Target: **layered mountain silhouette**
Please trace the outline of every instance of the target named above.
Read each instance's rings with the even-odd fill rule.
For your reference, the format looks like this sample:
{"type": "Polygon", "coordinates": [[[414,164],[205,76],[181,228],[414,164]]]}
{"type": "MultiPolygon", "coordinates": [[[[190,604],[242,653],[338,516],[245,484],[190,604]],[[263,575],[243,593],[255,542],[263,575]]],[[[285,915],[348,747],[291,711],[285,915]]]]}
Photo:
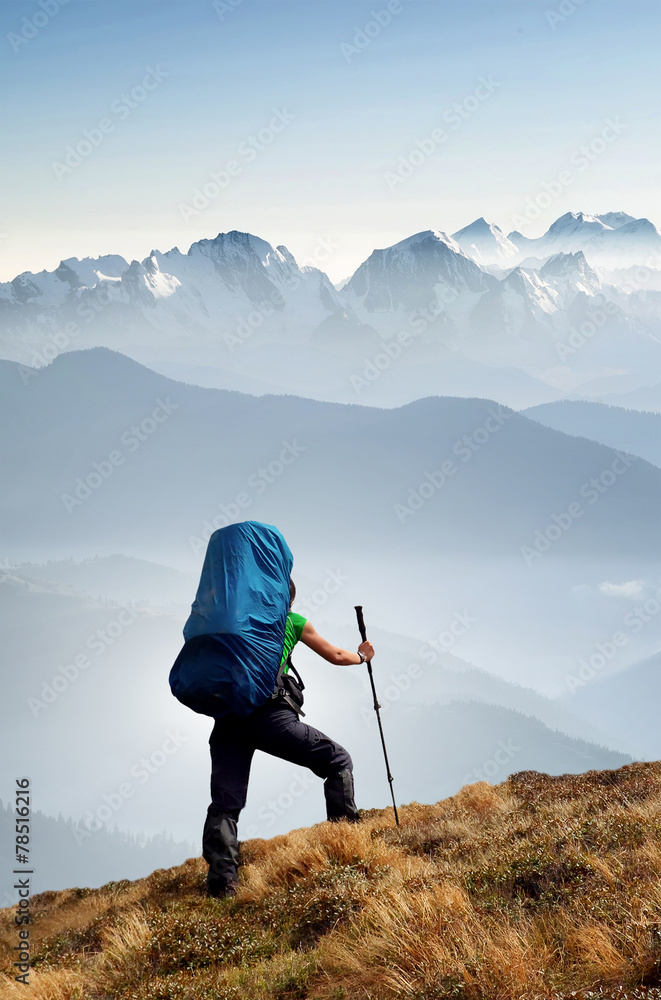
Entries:
{"type": "Polygon", "coordinates": [[[2,366],[3,416],[12,425],[0,451],[9,482],[3,504],[3,543],[11,554],[11,539],[27,533],[34,546],[48,545],[46,556],[77,555],[76,546],[103,543],[109,550],[139,556],[168,551],[167,565],[178,565],[209,523],[260,515],[286,527],[300,545],[321,550],[342,538],[342,545],[380,553],[386,537],[390,552],[482,552],[521,558],[522,547],[534,545],[535,535],[576,502],[582,510],[552,542],[555,554],[619,553],[654,558],[661,544],[657,507],[661,471],[642,460],[622,461],[613,449],[557,432],[484,399],[427,398],[394,410],[342,406],[291,397],[253,397],[175,383],[118,354],[98,349],[65,354],[23,383],[24,370],[6,361],[2,366]],[[367,483],[365,489],[342,488],[344,484],[367,483]]]}
{"type": "MultiPolygon", "coordinates": [[[[181,645],[182,620],[149,608],[100,600],[11,572],[0,585],[1,608],[0,633],[6,657],[23,665],[7,677],[0,721],[4,740],[3,759],[10,773],[29,773],[44,813],[66,817],[53,834],[49,864],[55,867],[60,853],[66,876],[81,844],[87,879],[119,878],[118,859],[132,876],[149,870],[160,841],[141,853],[112,838],[114,828],[141,834],[141,842],[167,830],[178,841],[197,841],[208,799],[208,736],[212,720],[191,713],[172,698],[167,683],[168,670],[181,645]]],[[[374,668],[399,796],[406,800],[449,794],[471,780],[502,780],[513,771],[532,768],[557,773],[620,765],[629,759],[625,753],[608,748],[609,730],[584,725],[567,709],[532,691],[488,674],[449,652],[432,658],[424,655],[425,641],[376,629],[370,630],[380,655],[374,668]]],[[[365,672],[358,667],[333,669],[305,649],[297,649],[294,659],[306,682],[306,718],[351,748],[361,806],[386,805],[387,793],[373,707],[365,672]]],[[[323,817],[322,783],[307,771],[259,754],[254,765],[249,802],[242,819],[244,836],[267,836],[323,817]]],[[[350,630],[331,625],[318,612],[313,616],[320,630],[353,648],[355,639],[350,630]]]]}
{"type": "Polygon", "coordinates": [[[632,266],[643,264],[658,268],[661,255],[661,237],[653,224],[648,219],[635,219],[623,212],[612,212],[597,216],[568,212],[555,221],[542,236],[531,240],[517,232],[510,233],[508,239],[515,244],[520,254],[542,258],[550,253],[583,250],[592,263],[611,268],[632,266]]]}
{"type": "MultiPolygon", "coordinates": [[[[0,368],[3,425],[11,430],[1,444],[6,478],[0,551],[8,565],[106,556],[96,569],[113,585],[97,591],[81,566],[74,574],[44,572],[47,578],[117,600],[149,601],[164,610],[168,593],[181,611],[183,579],[196,579],[209,533],[232,520],[256,519],[279,525],[297,555],[296,574],[317,582],[339,569],[347,582],[339,592],[345,610],[332,616],[340,623],[353,603],[377,608],[379,622],[416,620],[416,633],[431,637],[446,629],[455,612],[467,612],[480,622],[463,637],[460,655],[520,683],[551,693],[583,651],[611,630],[609,602],[599,584],[651,577],[659,555],[658,503],[660,470],[635,455],[624,458],[609,446],[553,430],[485,399],[428,398],[395,410],[324,403],[293,397],[255,397],[175,383],[114,352],[97,350],[66,353],[38,372],[6,361],[0,368]],[[128,563],[123,586],[121,565],[106,561],[119,555],[143,562],[128,563]],[[588,606],[575,596],[579,591],[596,595],[588,606]],[[160,595],[154,565],[164,567],[160,595]]],[[[626,664],[637,657],[634,643],[622,653],[626,664]]]]}
{"type": "Polygon", "coordinates": [[[482,218],[450,236],[440,230],[426,230],[372,253],[338,291],[320,269],[299,265],[284,245],[274,247],[257,236],[235,231],[193,243],[187,252],[153,250],[145,260],[128,262],[117,256],[63,260],[54,272],[24,273],[0,286],[0,350],[6,358],[36,367],[45,364],[60,352],[96,346],[114,348],[163,372],[203,384],[254,392],[284,391],[332,400],[364,402],[361,388],[369,389],[367,401],[382,405],[398,405],[425,393],[488,396],[517,407],[540,404],[573,392],[593,398],[640,389],[660,366],[659,308],[655,295],[661,269],[661,238],[651,222],[616,212],[601,216],[567,213],[536,239],[510,232],[509,236],[482,218]]]}
{"type": "MultiPolygon", "coordinates": [[[[575,602],[572,585],[651,573],[659,554],[658,502],[661,471],[643,457],[545,426],[488,399],[431,397],[393,410],[282,396],[254,396],[175,382],[112,350],[66,351],[40,370],[6,360],[0,366],[1,414],[7,430],[0,453],[8,484],[2,503],[2,642],[8,658],[22,668],[9,674],[1,718],[8,772],[29,770],[40,787],[40,809],[75,819],[101,847],[108,827],[195,840],[208,795],[208,721],[184,709],[170,696],[166,675],[180,647],[187,587],[191,600],[209,533],[226,522],[254,518],[279,525],[293,549],[302,611],[334,640],[355,648],[355,628],[347,617],[355,603],[364,603],[380,660],[375,664],[392,762],[402,800],[434,800],[475,779],[501,780],[515,770],[574,772],[626,763],[629,744],[608,718],[582,722],[586,715],[541,694],[570,658],[560,644],[583,649],[607,613],[605,597],[591,617],[575,602]]],[[[387,794],[366,676],[358,667],[335,672],[302,649],[296,659],[306,678],[309,720],[351,748],[363,806],[384,806],[387,794]]],[[[269,836],[323,816],[321,788],[304,773],[264,757],[256,762],[244,826],[247,836],[269,836]]],[[[640,653],[632,640],[625,667],[640,653]]]]}
{"type": "Polygon", "coordinates": [[[661,653],[658,651],[625,669],[607,673],[604,677],[597,670],[586,676],[585,680],[564,698],[564,704],[591,724],[606,728],[618,743],[641,760],[657,760],[661,754],[661,740],[658,733],[657,710],[661,693],[661,653]]]}
{"type": "MultiPolygon", "coordinates": [[[[294,551],[299,610],[334,642],[356,648],[353,606],[361,602],[378,655],[374,665],[398,801],[435,801],[474,781],[500,782],[516,771],[572,773],[624,765],[631,755],[659,756],[653,713],[660,615],[649,613],[644,629],[626,625],[635,595],[651,595],[661,555],[659,413],[631,412],[623,406],[660,410],[659,235],[651,223],[615,211],[601,216],[568,213],[534,240],[479,219],[451,235],[433,228],[374,251],[339,289],[318,268],[300,267],[288,250],[246,233],[230,232],[131,262],[118,256],[62,261],[54,272],[26,273],[0,287],[0,414],[5,429],[0,454],[7,485],[0,503],[0,635],[9,663],[0,713],[7,773],[30,773],[38,790],[39,836],[49,841],[41,856],[72,885],[72,858],[88,865],[82,882],[134,876],[179,859],[177,843],[197,840],[208,799],[208,719],[194,715],[171,698],[167,682],[210,532],[232,521],[254,518],[278,525],[294,551]],[[627,633],[608,667],[556,698],[603,640],[621,626],[627,633]]],[[[351,749],[360,806],[378,809],[389,797],[365,668],[334,670],[301,647],[294,658],[306,681],[306,718],[351,749]]],[[[241,837],[267,837],[323,818],[321,783],[302,770],[258,755],[241,837]]]]}
{"type": "Polygon", "coordinates": [[[562,401],[557,403],[542,405],[524,411],[526,416],[547,426],[567,434],[578,435],[639,456],[661,468],[661,414],[642,412],[586,401],[562,401]]]}
{"type": "MultiPolygon", "coordinates": [[[[146,836],[105,827],[87,837],[78,822],[60,816],[50,816],[37,809],[32,815],[32,830],[35,844],[39,844],[39,869],[34,872],[32,886],[35,893],[64,889],[72,885],[98,886],[111,881],[144,876],[155,868],[170,867],[199,852],[195,842],[176,841],[167,834],[146,836]]],[[[15,824],[14,803],[0,803],[0,850],[4,858],[11,858],[15,852],[15,824]]],[[[15,875],[4,871],[0,877],[0,908],[16,905],[15,875]]]]}

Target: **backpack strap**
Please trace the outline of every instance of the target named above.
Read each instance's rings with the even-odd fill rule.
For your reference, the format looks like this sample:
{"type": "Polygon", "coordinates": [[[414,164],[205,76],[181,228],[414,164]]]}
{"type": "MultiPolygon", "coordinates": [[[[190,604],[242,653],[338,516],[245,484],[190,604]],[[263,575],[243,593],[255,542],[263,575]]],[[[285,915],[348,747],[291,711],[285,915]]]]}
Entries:
{"type": "Polygon", "coordinates": [[[270,696],[270,700],[282,700],[291,708],[296,712],[297,716],[306,716],[301,707],[290,696],[286,689],[284,680],[286,667],[294,674],[302,690],[304,689],[304,685],[298,673],[291,660],[291,656],[288,656],[287,660],[280,665],[276,679],[274,689],[270,696]]]}
{"type": "Polygon", "coordinates": [[[287,664],[289,668],[289,672],[292,672],[296,678],[296,679],[301,690],[302,691],[306,688],[300,676],[291,659],[290,655],[287,660],[287,664]]]}
{"type": "Polygon", "coordinates": [[[282,690],[282,679],[284,675],[284,669],[287,665],[288,661],[286,661],[280,665],[276,678],[274,689],[270,697],[272,699],[279,697],[279,691],[282,690]]]}

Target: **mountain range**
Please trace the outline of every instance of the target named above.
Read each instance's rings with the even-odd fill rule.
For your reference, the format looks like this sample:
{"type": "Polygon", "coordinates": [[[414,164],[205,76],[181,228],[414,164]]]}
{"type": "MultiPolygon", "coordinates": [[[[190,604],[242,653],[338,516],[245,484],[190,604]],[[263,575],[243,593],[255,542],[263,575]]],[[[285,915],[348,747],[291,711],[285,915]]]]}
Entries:
{"type": "Polygon", "coordinates": [[[556,220],[542,236],[531,239],[514,230],[506,236],[499,227],[481,218],[453,234],[453,238],[468,256],[484,266],[506,267],[521,264],[527,259],[535,259],[540,262],[555,254],[583,251],[593,265],[614,269],[644,264],[658,269],[661,265],[661,238],[655,226],[648,219],[637,219],[623,212],[612,212],[600,215],[568,212],[556,220]]]}
{"type": "MultiPolygon", "coordinates": [[[[350,608],[362,602],[380,658],[375,667],[400,800],[438,798],[481,776],[498,781],[515,770],[576,771],[624,764],[632,742],[607,711],[595,714],[578,699],[563,702],[545,697],[618,624],[613,615],[628,612],[625,580],[649,587],[661,554],[658,514],[661,472],[641,445],[651,440],[645,421],[609,425],[603,406],[583,437],[580,412],[563,430],[482,398],[428,397],[395,409],[325,402],[292,396],[255,396],[176,382],[115,351],[100,348],[64,351],[41,370],[10,361],[0,363],[0,417],[6,430],[0,449],[7,485],[2,498],[0,635],[7,660],[22,667],[9,672],[0,717],[8,774],[28,769],[40,787],[40,809],[80,819],[110,814],[102,823],[194,840],[206,805],[208,722],[183,709],[170,697],[166,675],[181,643],[181,628],[211,530],[248,516],[279,525],[293,548],[302,610],[325,634],[351,649],[357,641],[350,608]]],[[[339,676],[303,650],[296,658],[306,678],[310,720],[352,748],[362,805],[382,806],[387,798],[365,671],[346,667],[339,676]]],[[[321,789],[307,774],[266,757],[257,760],[242,826],[246,836],[268,836],[323,816],[321,789]]],[[[655,618],[612,659],[612,672],[634,668],[657,643],[660,618],[655,618]]],[[[489,290],[499,280],[464,258],[458,278],[438,240],[427,251],[450,281],[484,282],[489,290]]],[[[364,301],[381,292],[372,263],[351,293],[364,301]]]]}
{"type": "Polygon", "coordinates": [[[79,556],[65,547],[104,540],[113,550],[140,557],[150,551],[168,552],[167,565],[181,565],[189,537],[200,533],[205,520],[259,510],[292,530],[308,550],[333,548],[333,537],[378,553],[387,534],[391,551],[422,551],[430,545],[446,553],[473,550],[518,556],[552,518],[580,500],[589,511],[577,527],[562,533],[553,550],[568,553],[620,552],[652,558],[661,544],[656,507],[661,471],[643,460],[622,463],[612,449],[556,431],[483,399],[427,398],[394,410],[346,406],[291,397],[255,397],[176,383],[106,349],[65,353],[23,385],[18,365],[4,361],[0,366],[3,425],[10,428],[0,448],[8,483],[3,502],[2,542],[9,556],[15,539],[27,534],[36,545],[58,546],[48,557],[79,556]],[[338,490],[337,483],[369,482],[368,490],[338,490]],[[325,524],[325,542],[316,536],[318,523],[325,524]],[[388,461],[396,441],[397,469],[388,461]],[[600,479],[596,490],[588,484],[592,476],[600,479]]]}
{"type": "Polygon", "coordinates": [[[603,676],[597,675],[588,679],[563,699],[567,708],[578,713],[593,725],[604,727],[611,734],[615,742],[642,760],[657,760],[661,751],[657,735],[657,708],[661,694],[661,651],[652,655],[620,671],[603,676]]]}
{"type": "Polygon", "coordinates": [[[524,411],[526,416],[544,425],[568,434],[581,436],[638,456],[661,468],[661,414],[645,412],[593,402],[564,400],[557,403],[540,405],[524,411]]]}
{"type": "Polygon", "coordinates": [[[514,407],[538,405],[573,394],[598,399],[609,393],[631,392],[658,383],[661,366],[661,237],[650,221],[613,211],[601,216],[567,213],[534,240],[512,232],[508,236],[482,218],[451,235],[437,229],[414,234],[385,249],[375,250],[338,290],[318,267],[298,266],[289,250],[237,230],[194,242],[187,252],[153,250],[141,262],[116,256],[63,260],[54,272],[24,273],[0,286],[0,351],[6,359],[39,368],[64,351],[96,346],[110,347],[169,375],[200,384],[252,392],[291,392],[321,399],[395,406],[426,394],[484,395],[514,407]]]}
{"type": "MultiPolygon", "coordinates": [[[[535,240],[479,220],[452,234],[430,229],[373,252],[339,288],[318,268],[300,267],[286,247],[235,231],[130,262],[119,256],[63,260],[54,272],[25,273],[0,287],[0,418],[5,429],[0,450],[6,485],[0,505],[0,637],[8,664],[0,716],[6,774],[31,773],[39,793],[35,832],[50,841],[41,858],[70,881],[77,858],[90,880],[144,872],[188,849],[160,836],[197,840],[207,802],[209,721],[182,709],[166,685],[211,531],[248,517],[279,525],[292,548],[299,609],[332,641],[355,649],[354,604],[362,604],[378,655],[374,667],[399,801],[433,801],[474,780],[500,781],[514,771],[574,772],[622,765],[630,753],[661,756],[653,718],[661,627],[658,605],[661,383],[661,237],[649,221],[614,212],[598,216],[567,213],[535,240]],[[111,830],[114,825],[151,837],[148,850],[111,830]],[[80,827],[90,833],[78,853],[80,827]]],[[[308,718],[351,749],[361,806],[385,806],[388,796],[365,669],[334,670],[301,648],[295,658],[305,677],[308,718]]],[[[240,835],[266,837],[323,817],[321,783],[302,770],[258,754],[240,835]]]]}
{"type": "MultiPolygon", "coordinates": [[[[12,571],[0,585],[0,636],[6,656],[23,668],[7,676],[0,714],[4,759],[8,773],[30,773],[43,812],[67,817],[53,833],[49,870],[57,870],[59,853],[68,879],[80,845],[87,878],[114,878],[127,849],[111,836],[114,827],[155,836],[165,828],[179,840],[198,841],[207,803],[209,719],[190,712],[171,697],[166,680],[181,643],[182,621],[155,608],[120,605],[12,571]],[[116,868],[107,867],[110,853],[116,868]]],[[[472,780],[501,780],[514,771],[532,769],[557,773],[620,765],[630,760],[626,754],[609,748],[610,732],[582,722],[568,707],[486,673],[450,652],[432,659],[421,654],[422,640],[374,627],[369,631],[380,654],[375,670],[399,801],[446,795],[472,780]]],[[[371,807],[387,803],[376,725],[366,674],[358,666],[335,670],[305,649],[298,649],[294,659],[306,682],[306,718],[351,749],[362,806],[371,807]]],[[[249,801],[241,822],[244,836],[268,836],[323,817],[321,782],[304,770],[260,754],[254,762],[249,801]]],[[[150,843],[148,851],[132,852],[131,874],[144,874],[158,857],[172,859],[181,847],[150,843]]],[[[356,635],[314,616],[319,630],[352,647],[356,635]]]]}
{"type": "MultiPolygon", "coordinates": [[[[31,816],[33,839],[39,846],[39,867],[34,873],[32,884],[34,893],[57,890],[73,885],[98,886],[113,880],[118,881],[124,878],[137,878],[156,868],[163,868],[198,853],[197,843],[188,841],[175,842],[170,836],[161,834],[146,836],[103,827],[88,838],[79,836],[80,823],[60,816],[50,816],[36,809],[31,816]]],[[[15,823],[14,804],[0,802],[0,851],[5,859],[15,854],[15,823]]],[[[16,905],[15,875],[8,871],[0,874],[0,908],[16,905]]]]}
{"type": "MultiPolygon", "coordinates": [[[[658,515],[661,470],[642,458],[621,458],[611,445],[563,433],[485,399],[427,398],[397,409],[336,404],[285,396],[257,397],[174,382],[117,353],[102,348],[66,353],[23,383],[24,368],[10,361],[0,364],[0,416],[7,431],[0,446],[7,484],[3,495],[0,552],[9,564],[123,555],[196,577],[209,533],[232,520],[251,518],[279,525],[296,553],[296,573],[317,582],[338,569],[348,581],[340,590],[345,607],[358,602],[379,610],[379,622],[416,620],[419,632],[432,636],[446,629],[455,612],[467,612],[480,622],[462,638],[462,653],[492,671],[547,691],[550,678],[564,677],[575,654],[611,631],[612,602],[599,588],[604,581],[652,580],[661,549],[658,515]],[[574,593],[578,583],[595,595],[589,606],[574,593]]],[[[123,568],[106,563],[113,584],[98,592],[88,576],[87,592],[137,601],[158,596],[155,570],[145,577],[139,564],[123,568]]],[[[162,597],[181,606],[182,577],[163,570],[162,597]]],[[[623,665],[644,653],[632,645],[619,658],[623,665]]],[[[56,582],[81,585],[82,569],[56,582]]]]}

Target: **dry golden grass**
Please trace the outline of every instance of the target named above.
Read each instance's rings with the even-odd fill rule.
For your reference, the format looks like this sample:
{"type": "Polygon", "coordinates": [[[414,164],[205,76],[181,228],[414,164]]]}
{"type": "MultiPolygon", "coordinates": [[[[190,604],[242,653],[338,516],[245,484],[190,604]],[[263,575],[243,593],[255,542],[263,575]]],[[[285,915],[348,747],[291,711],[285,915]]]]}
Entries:
{"type": "Polygon", "coordinates": [[[235,899],[216,901],[204,897],[205,864],[198,858],[138,881],[112,884],[100,889],[45,893],[33,900],[32,948],[34,960],[30,987],[12,982],[10,961],[16,938],[12,911],[0,911],[0,959],[6,975],[0,983],[0,997],[70,1000],[327,1000],[438,1000],[455,996],[469,1000],[572,1000],[661,996],[661,764],[634,764],[616,771],[553,778],[530,771],[514,776],[501,786],[478,783],[437,804],[401,807],[401,826],[395,829],[391,811],[369,810],[359,825],[325,823],[268,840],[253,840],[242,845],[241,887],[235,899]]]}

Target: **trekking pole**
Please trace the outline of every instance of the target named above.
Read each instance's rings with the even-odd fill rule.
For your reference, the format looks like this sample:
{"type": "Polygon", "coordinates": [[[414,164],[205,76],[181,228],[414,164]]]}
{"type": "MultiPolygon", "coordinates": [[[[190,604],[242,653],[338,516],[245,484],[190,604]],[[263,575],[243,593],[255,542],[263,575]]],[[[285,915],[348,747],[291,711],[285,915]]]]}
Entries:
{"type": "MultiPolygon", "coordinates": [[[[380,706],[378,700],[374,682],[371,661],[367,659],[366,663],[368,670],[374,701],[374,708],[376,713],[386,766],[387,776],[390,788],[396,825],[399,826],[399,819],[395,799],[393,785],[393,778],[390,770],[385,741],[379,710],[380,706]]],[[[363,616],[362,606],[355,606],[356,613],[359,631],[363,642],[367,641],[366,632],[363,616]]]]}

